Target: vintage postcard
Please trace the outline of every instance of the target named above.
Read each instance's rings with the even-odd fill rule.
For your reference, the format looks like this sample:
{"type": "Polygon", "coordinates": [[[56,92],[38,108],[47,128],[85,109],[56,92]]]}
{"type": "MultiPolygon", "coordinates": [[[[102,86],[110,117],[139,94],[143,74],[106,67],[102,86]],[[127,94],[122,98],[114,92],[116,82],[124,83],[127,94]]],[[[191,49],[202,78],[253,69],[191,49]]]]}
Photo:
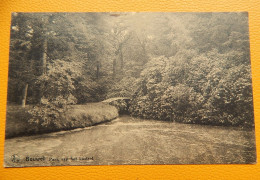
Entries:
{"type": "Polygon", "coordinates": [[[194,164],[256,164],[256,154],[249,40],[248,12],[203,13],[123,12],[105,13],[12,13],[8,83],[8,95],[4,158],[4,167],[84,165],[194,164]]]}

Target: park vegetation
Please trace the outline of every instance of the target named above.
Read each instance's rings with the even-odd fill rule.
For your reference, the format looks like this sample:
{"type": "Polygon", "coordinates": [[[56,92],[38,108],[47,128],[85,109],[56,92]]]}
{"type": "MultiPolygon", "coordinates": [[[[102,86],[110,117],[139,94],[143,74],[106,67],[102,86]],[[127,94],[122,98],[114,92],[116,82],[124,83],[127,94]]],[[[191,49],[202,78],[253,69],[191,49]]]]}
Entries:
{"type": "MultiPolygon", "coordinates": [[[[8,90],[8,107],[19,105],[28,110],[28,123],[44,127],[51,126],[56,128],[68,126],[68,119],[62,118],[74,105],[78,112],[87,111],[86,104],[103,101],[109,98],[124,97],[132,97],[127,104],[122,101],[124,112],[128,111],[130,115],[148,119],[154,119],[187,123],[196,123],[200,124],[250,127],[254,127],[251,76],[248,23],[248,17],[247,13],[234,12],[236,13],[16,13],[12,13],[8,90]]],[[[75,114],[71,114],[73,121],[84,118],[75,114]]]]}
{"type": "Polygon", "coordinates": [[[47,124],[43,124],[44,122],[42,117],[40,122],[34,122],[33,114],[29,113],[33,106],[28,106],[24,107],[17,105],[8,106],[7,115],[8,123],[6,123],[6,130],[5,137],[10,138],[18,136],[28,135],[39,134],[58,131],[63,130],[68,130],[87,127],[110,121],[116,119],[118,116],[118,110],[113,106],[107,104],[101,103],[90,103],[83,105],[77,105],[69,106],[66,112],[62,114],[56,119],[51,121],[47,124]]]}

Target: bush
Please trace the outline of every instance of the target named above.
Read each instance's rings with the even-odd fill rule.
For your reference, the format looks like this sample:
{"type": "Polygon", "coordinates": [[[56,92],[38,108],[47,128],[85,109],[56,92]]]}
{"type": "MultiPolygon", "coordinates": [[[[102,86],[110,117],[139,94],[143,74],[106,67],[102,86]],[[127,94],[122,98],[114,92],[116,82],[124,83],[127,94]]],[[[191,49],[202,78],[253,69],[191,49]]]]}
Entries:
{"type": "Polygon", "coordinates": [[[155,119],[176,121],[179,122],[217,125],[250,127],[254,126],[253,115],[253,109],[250,65],[242,64],[235,66],[230,65],[233,59],[230,58],[230,54],[224,55],[214,50],[197,56],[195,51],[187,52],[178,52],[175,56],[170,58],[162,57],[155,58],[149,61],[145,68],[142,72],[138,84],[139,89],[135,93],[131,102],[129,110],[131,115],[149,119],[150,118],[155,119]]]}
{"type": "Polygon", "coordinates": [[[81,128],[98,124],[103,122],[110,121],[118,117],[118,112],[116,108],[107,104],[103,103],[91,103],[83,105],[69,105],[67,111],[62,113],[55,121],[51,121],[43,125],[40,123],[33,121],[29,122],[28,120],[33,117],[27,112],[34,108],[31,106],[27,106],[23,109],[21,106],[13,105],[8,105],[7,112],[6,134],[6,138],[25,135],[29,135],[42,133],[53,132],[63,130],[68,130],[77,128],[81,128]],[[53,123],[58,122],[60,123],[53,123]]]}
{"type": "Polygon", "coordinates": [[[68,61],[56,60],[51,63],[49,63],[47,67],[48,69],[47,73],[42,75],[38,78],[36,83],[39,84],[41,95],[40,103],[34,106],[29,112],[31,114],[31,118],[28,122],[39,124],[42,126],[46,126],[50,125],[55,126],[63,126],[62,121],[61,115],[67,111],[67,106],[72,104],[76,104],[77,100],[72,93],[75,89],[73,83],[73,79],[80,75],[78,73],[75,69],[73,70],[72,66],[75,64],[68,61]]]}

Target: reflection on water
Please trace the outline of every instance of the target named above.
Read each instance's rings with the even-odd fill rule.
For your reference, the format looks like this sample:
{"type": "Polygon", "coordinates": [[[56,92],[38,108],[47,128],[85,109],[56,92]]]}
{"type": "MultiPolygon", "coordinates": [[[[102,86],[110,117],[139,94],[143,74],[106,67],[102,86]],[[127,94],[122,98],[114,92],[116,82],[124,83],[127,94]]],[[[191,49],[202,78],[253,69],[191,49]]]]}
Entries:
{"type": "Polygon", "coordinates": [[[114,121],[90,127],[76,129],[69,131],[64,131],[35,136],[21,137],[6,140],[5,145],[5,166],[31,166],[68,165],[129,164],[182,164],[237,163],[255,163],[255,153],[254,132],[242,130],[240,128],[220,127],[185,124],[140,119],[127,116],[122,116],[114,121]],[[32,157],[46,157],[46,161],[26,161],[27,156],[32,157]],[[19,156],[20,162],[12,162],[11,156],[15,154],[19,156]],[[86,160],[81,159],[92,157],[94,159],[86,160]],[[56,161],[50,161],[49,158],[56,159],[56,161]],[[69,158],[63,162],[62,158],[69,158]]]}

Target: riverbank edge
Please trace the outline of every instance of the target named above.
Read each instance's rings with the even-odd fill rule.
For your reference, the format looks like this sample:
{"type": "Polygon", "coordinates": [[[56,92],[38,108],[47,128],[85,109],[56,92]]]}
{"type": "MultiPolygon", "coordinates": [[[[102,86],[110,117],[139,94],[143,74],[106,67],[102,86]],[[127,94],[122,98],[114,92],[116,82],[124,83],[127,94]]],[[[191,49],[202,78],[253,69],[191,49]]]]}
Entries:
{"type": "Polygon", "coordinates": [[[120,115],[116,107],[110,105],[105,103],[100,102],[98,103],[90,103],[82,105],[73,105],[69,108],[68,112],[62,115],[62,125],[57,126],[53,125],[42,126],[41,124],[33,123],[28,122],[30,115],[28,114],[28,110],[33,107],[29,106],[22,108],[21,106],[13,105],[8,105],[7,108],[6,119],[6,123],[5,138],[7,139],[16,137],[25,136],[35,135],[66,130],[70,130],[78,128],[82,128],[92,126],[111,121],[115,119],[120,115]]]}

